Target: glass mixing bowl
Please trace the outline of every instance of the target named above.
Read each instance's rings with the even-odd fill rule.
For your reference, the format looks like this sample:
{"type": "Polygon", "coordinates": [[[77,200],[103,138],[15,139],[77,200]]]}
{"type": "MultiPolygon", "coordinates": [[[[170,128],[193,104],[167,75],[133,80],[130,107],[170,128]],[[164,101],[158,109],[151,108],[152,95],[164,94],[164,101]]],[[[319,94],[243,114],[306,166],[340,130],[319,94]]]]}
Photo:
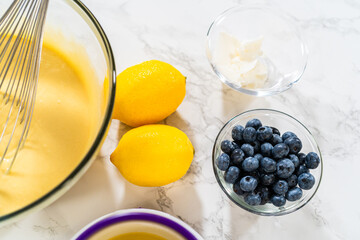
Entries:
{"type": "MultiPolygon", "coordinates": [[[[50,0],[49,4],[45,27],[44,38],[52,38],[59,42],[61,49],[66,55],[71,56],[77,53],[78,49],[71,48],[73,42],[77,45],[84,46],[83,50],[88,58],[89,62],[80,64],[88,64],[87,68],[92,70],[96,76],[97,83],[101,92],[98,99],[100,120],[94,139],[86,153],[82,159],[76,159],[79,163],[63,181],[56,186],[49,192],[44,195],[39,199],[24,207],[16,211],[0,217],[0,226],[10,223],[19,219],[30,213],[41,209],[53,202],[68,190],[84,173],[95,158],[106,136],[110,121],[114,104],[116,75],[114,58],[110,44],[102,28],[96,19],[83,3],[77,0],[50,0]]],[[[10,0],[2,0],[0,4],[0,16],[8,7],[12,1],[10,0]]]]}
{"type": "Polygon", "coordinates": [[[227,122],[220,131],[215,141],[212,155],[213,169],[218,183],[227,196],[238,206],[248,211],[259,215],[270,216],[275,216],[288,214],[297,210],[306,205],[313,197],[316,193],[321,182],[323,169],[323,163],[320,150],[312,134],[300,121],[285,113],[279,111],[267,109],[255,109],[240,114],[234,117],[227,122]],[[303,197],[297,201],[292,202],[288,201],[283,207],[277,207],[269,203],[264,205],[252,206],[248,205],[241,196],[237,195],[233,190],[232,185],[224,181],[224,172],[218,169],[215,163],[215,161],[222,152],[220,147],[223,140],[232,140],[231,132],[233,127],[236,125],[240,125],[245,126],[246,122],[254,118],[259,119],[263,125],[276,127],[282,133],[287,131],[291,131],[296,134],[301,141],[303,146],[301,152],[306,154],[309,152],[316,152],[320,158],[320,165],[315,169],[310,169],[310,173],[315,177],[315,185],[309,190],[303,190],[303,197]]]}
{"type": "MultiPolygon", "coordinates": [[[[206,49],[208,59],[215,73],[221,81],[237,91],[252,95],[259,96],[273,95],[284,91],[288,89],[296,82],[300,79],[306,67],[308,54],[306,46],[297,23],[293,17],[277,9],[273,8],[255,5],[245,6],[240,5],[229,9],[218,16],[215,21],[211,24],[207,34],[207,44],[206,49]],[[235,79],[234,73],[230,74],[228,68],[224,68],[221,64],[223,60],[217,60],[220,52],[225,51],[221,45],[225,45],[229,46],[229,42],[225,43],[220,41],[222,33],[226,33],[234,37],[240,41],[247,41],[251,40],[262,39],[262,48],[263,55],[256,58],[258,62],[263,64],[267,70],[267,78],[264,84],[254,88],[243,86],[235,79]]],[[[248,64],[245,68],[249,67],[248,64]]]]}

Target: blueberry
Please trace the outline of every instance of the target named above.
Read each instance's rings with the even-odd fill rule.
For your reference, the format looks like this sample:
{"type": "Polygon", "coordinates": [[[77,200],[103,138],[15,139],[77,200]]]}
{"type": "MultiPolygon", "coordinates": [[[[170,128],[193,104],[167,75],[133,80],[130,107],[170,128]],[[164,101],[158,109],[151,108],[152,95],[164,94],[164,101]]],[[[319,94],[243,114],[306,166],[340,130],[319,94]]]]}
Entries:
{"type": "Polygon", "coordinates": [[[263,174],[260,176],[260,180],[263,185],[266,186],[272,185],[276,180],[276,178],[274,174],[263,174]]]}
{"type": "Polygon", "coordinates": [[[234,141],[232,142],[237,145],[235,145],[236,147],[236,149],[240,149],[242,144],[244,143],[241,141],[234,141]]]}
{"type": "Polygon", "coordinates": [[[259,204],[263,205],[269,202],[270,200],[270,192],[268,188],[263,186],[259,187],[254,191],[256,192],[260,195],[261,199],[261,203],[259,204]]]}
{"type": "Polygon", "coordinates": [[[245,155],[249,157],[249,156],[253,156],[254,154],[254,149],[250,144],[246,143],[241,146],[241,150],[245,153],[245,155]]]}
{"type": "Polygon", "coordinates": [[[277,134],[273,134],[272,139],[271,137],[270,143],[274,146],[277,144],[282,143],[283,143],[283,142],[282,138],[278,135],[277,134]]]}
{"type": "Polygon", "coordinates": [[[228,140],[225,140],[221,142],[221,149],[224,153],[231,154],[234,149],[235,151],[236,145],[234,143],[228,140]]]}
{"type": "Polygon", "coordinates": [[[248,195],[244,197],[244,201],[248,204],[252,206],[255,206],[260,205],[261,201],[261,199],[260,194],[251,193],[249,194],[248,195]]]}
{"type": "Polygon", "coordinates": [[[241,145],[238,145],[236,141],[233,141],[232,143],[235,149],[233,150],[237,149],[241,149],[240,148],[241,145]]]}
{"type": "Polygon", "coordinates": [[[291,201],[295,201],[300,199],[302,197],[302,193],[303,194],[301,189],[297,187],[290,189],[286,194],[285,196],[287,200],[291,201]]]}
{"type": "Polygon", "coordinates": [[[240,187],[243,191],[248,192],[254,191],[258,184],[258,182],[255,177],[250,176],[246,176],[242,178],[241,177],[240,183],[240,187]]]}
{"type": "Polygon", "coordinates": [[[240,149],[238,149],[240,148],[236,149],[232,152],[231,157],[231,162],[235,165],[239,165],[240,167],[240,165],[244,159],[245,157],[245,156],[244,152],[240,149]]]}
{"type": "Polygon", "coordinates": [[[263,157],[260,153],[258,153],[254,155],[254,158],[257,158],[259,161],[260,162],[263,157]]]}
{"type": "Polygon", "coordinates": [[[256,140],[256,132],[255,128],[251,127],[246,127],[243,132],[243,140],[248,143],[253,142],[256,140]]]}
{"type": "Polygon", "coordinates": [[[278,180],[273,186],[273,190],[276,194],[281,195],[285,194],[288,190],[288,183],[284,180],[278,180]]]}
{"type": "Polygon", "coordinates": [[[288,178],[286,180],[288,184],[289,187],[292,188],[290,187],[295,187],[297,184],[297,179],[298,179],[297,175],[294,174],[292,175],[288,178]]]}
{"type": "Polygon", "coordinates": [[[233,185],[233,189],[236,194],[239,195],[243,195],[244,193],[244,192],[240,187],[240,181],[236,181],[233,185]]]}
{"type": "Polygon", "coordinates": [[[263,126],[257,129],[257,140],[259,140],[261,142],[270,141],[270,140],[272,137],[273,133],[271,128],[266,126],[263,126]]]}
{"type": "Polygon", "coordinates": [[[307,168],[310,169],[316,169],[318,166],[320,162],[320,159],[318,155],[314,152],[311,152],[306,155],[305,163],[307,168]]]}
{"type": "Polygon", "coordinates": [[[280,143],[276,145],[273,148],[272,152],[272,156],[277,159],[279,159],[283,158],[287,156],[289,152],[289,147],[284,143],[280,143]]]}
{"type": "Polygon", "coordinates": [[[262,124],[260,120],[258,119],[253,119],[251,120],[250,120],[247,122],[245,127],[247,128],[248,127],[253,127],[251,128],[257,129],[262,126],[262,124]]]}
{"type": "Polygon", "coordinates": [[[254,177],[257,181],[259,184],[260,181],[259,174],[258,170],[254,170],[256,171],[248,172],[244,172],[244,176],[250,176],[254,177]]]}
{"type": "Polygon", "coordinates": [[[300,164],[300,162],[298,157],[294,154],[290,154],[289,157],[289,158],[293,163],[296,169],[300,164]]]}
{"type": "Polygon", "coordinates": [[[261,145],[259,141],[255,140],[254,142],[249,143],[254,149],[254,151],[255,153],[260,151],[260,147],[261,145]]]}
{"type": "Polygon", "coordinates": [[[230,158],[227,153],[222,153],[216,160],[216,164],[219,169],[223,171],[227,170],[230,164],[230,158]]]}
{"type": "Polygon", "coordinates": [[[245,159],[242,163],[242,169],[245,171],[250,172],[255,170],[259,167],[259,163],[258,159],[257,159],[253,157],[249,157],[245,159]]]}
{"type": "Polygon", "coordinates": [[[295,167],[292,161],[288,159],[283,159],[277,163],[277,169],[276,173],[278,177],[283,178],[287,178],[291,176],[294,172],[295,171],[295,167]]]}
{"type": "Polygon", "coordinates": [[[277,168],[277,164],[273,159],[266,157],[264,157],[260,162],[260,166],[265,172],[270,173],[275,172],[277,168]]]}
{"type": "Polygon", "coordinates": [[[271,157],[272,153],[273,147],[270,143],[266,142],[262,144],[260,150],[261,148],[261,154],[264,156],[271,157]]]}
{"type": "Polygon", "coordinates": [[[299,163],[300,165],[305,164],[306,154],[302,153],[298,153],[297,155],[299,160],[299,163]]]}
{"type": "Polygon", "coordinates": [[[315,182],[315,179],[313,175],[309,173],[302,173],[298,178],[298,183],[299,187],[305,190],[309,190],[310,189],[314,186],[315,182]]]}
{"type": "Polygon", "coordinates": [[[279,136],[281,135],[279,130],[277,128],[273,127],[271,127],[271,128],[273,132],[273,134],[275,134],[279,136]]]}
{"type": "Polygon", "coordinates": [[[281,195],[274,195],[271,197],[271,201],[274,206],[280,207],[285,205],[286,201],[285,197],[281,195]]]}
{"type": "Polygon", "coordinates": [[[283,142],[289,146],[289,152],[295,154],[297,154],[302,148],[302,143],[300,139],[296,137],[290,137],[288,138],[283,142]]]}
{"type": "Polygon", "coordinates": [[[244,127],[240,125],[235,125],[237,126],[233,127],[232,132],[232,136],[233,140],[238,141],[242,141],[243,139],[242,134],[243,136],[243,133],[244,127]]]}
{"type": "Polygon", "coordinates": [[[286,132],[282,135],[282,139],[284,142],[287,138],[292,137],[297,137],[296,134],[295,134],[292,132],[288,131],[286,132]]]}
{"type": "Polygon", "coordinates": [[[226,182],[231,183],[235,183],[235,182],[238,178],[240,174],[240,170],[239,168],[235,166],[231,166],[225,173],[225,178],[224,178],[226,182]]]}
{"type": "Polygon", "coordinates": [[[300,165],[296,172],[296,175],[299,176],[303,173],[309,173],[309,169],[305,166],[304,165],[300,165]]]}

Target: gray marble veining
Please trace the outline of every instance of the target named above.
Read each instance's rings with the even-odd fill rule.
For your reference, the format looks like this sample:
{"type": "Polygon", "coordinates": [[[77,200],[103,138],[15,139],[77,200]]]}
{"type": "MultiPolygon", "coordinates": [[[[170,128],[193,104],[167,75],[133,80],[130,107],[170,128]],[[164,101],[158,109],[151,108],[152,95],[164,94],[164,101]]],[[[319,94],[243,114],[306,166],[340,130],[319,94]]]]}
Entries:
{"type": "Polygon", "coordinates": [[[144,207],[161,210],[178,217],[193,227],[207,240],[264,239],[298,239],[355,240],[360,238],[360,210],[357,206],[360,195],[358,184],[360,137],[360,3],[355,0],[281,1],[256,1],[261,4],[274,5],[294,15],[298,20],[309,47],[309,59],[307,68],[301,80],[291,89],[277,96],[258,98],[243,95],[232,90],[217,80],[205,56],[205,41],[207,29],[216,16],[224,10],[236,4],[249,3],[253,1],[207,0],[136,0],[126,1],[110,0],[106,1],[84,0],[103,26],[112,44],[119,72],[132,65],[151,59],[163,60],[177,67],[187,78],[187,96],[177,111],[163,122],[185,131],[194,144],[196,152],[191,168],[185,177],[175,183],[159,188],[142,188],[127,183],[108,159],[124,132],[131,129],[114,119],[100,155],[89,170],[71,190],[50,206],[17,223],[0,229],[0,239],[20,239],[25,236],[29,239],[68,239],[86,224],[98,217],[118,209],[144,207]],[[324,159],[324,178],[318,193],[308,205],[293,214],[281,217],[262,217],[251,214],[239,208],[226,197],[218,186],[214,177],[211,162],[212,145],[217,134],[224,123],[233,116],[245,110],[255,108],[274,108],[293,115],[307,126],[319,143],[324,159]]]}

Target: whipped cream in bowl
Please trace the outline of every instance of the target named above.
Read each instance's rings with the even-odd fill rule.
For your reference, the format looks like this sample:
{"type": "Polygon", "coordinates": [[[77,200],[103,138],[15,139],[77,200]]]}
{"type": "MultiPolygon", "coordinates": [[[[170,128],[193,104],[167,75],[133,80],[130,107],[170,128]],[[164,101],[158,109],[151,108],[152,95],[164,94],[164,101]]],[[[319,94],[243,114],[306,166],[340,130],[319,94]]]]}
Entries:
{"type": "Polygon", "coordinates": [[[263,41],[263,37],[251,40],[240,41],[235,37],[225,32],[221,32],[219,38],[218,45],[215,49],[214,56],[214,62],[220,71],[230,80],[239,85],[239,87],[252,88],[254,89],[263,87],[268,77],[268,70],[267,66],[261,58],[264,56],[261,46],[263,41]]]}
{"type": "Polygon", "coordinates": [[[295,20],[291,16],[276,9],[254,5],[248,6],[244,6],[240,5],[229,9],[217,17],[210,27],[207,36],[207,53],[208,59],[214,71],[220,80],[235,90],[252,95],[259,96],[273,95],[284,91],[290,88],[293,84],[299,80],[305,70],[307,59],[307,49],[295,20]]]}

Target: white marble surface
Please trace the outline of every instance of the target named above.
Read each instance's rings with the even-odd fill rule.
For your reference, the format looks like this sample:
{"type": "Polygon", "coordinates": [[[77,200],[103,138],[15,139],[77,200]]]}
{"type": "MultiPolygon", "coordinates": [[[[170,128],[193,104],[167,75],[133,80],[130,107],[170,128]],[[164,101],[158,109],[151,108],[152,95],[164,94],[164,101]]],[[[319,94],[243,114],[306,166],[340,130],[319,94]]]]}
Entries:
{"type": "Polygon", "coordinates": [[[133,0],[128,1],[112,0],[83,0],[102,24],[113,46],[118,72],[134,64],[151,59],[158,59],[174,64],[187,78],[187,95],[177,112],[166,119],[166,123],[180,128],[188,134],[196,149],[196,155],[189,171],[185,177],[173,184],[158,188],[147,188],[137,187],[126,182],[109,160],[109,154],[114,150],[121,135],[129,128],[114,120],[100,155],[89,170],[72,189],[51,205],[19,222],[0,229],[0,239],[68,239],[81,228],[92,220],[115,210],[136,207],[143,207],[161,210],[180,218],[195,228],[206,240],[231,239],[280,239],[355,240],[360,238],[359,181],[360,117],[360,3],[356,0],[332,0],[272,1],[270,5],[275,5],[298,18],[309,46],[310,55],[307,69],[300,82],[287,92],[277,96],[262,98],[250,97],[236,92],[221,84],[212,71],[205,56],[204,46],[206,33],[210,23],[218,14],[229,7],[254,1],[208,0],[133,0]],[[324,157],[324,177],[319,192],[309,204],[295,213],[280,217],[260,217],[249,213],[237,207],[227,199],[217,184],[212,171],[211,158],[212,145],[218,131],[229,118],[245,110],[254,108],[274,108],[291,114],[307,125],[318,141],[324,157]]]}

